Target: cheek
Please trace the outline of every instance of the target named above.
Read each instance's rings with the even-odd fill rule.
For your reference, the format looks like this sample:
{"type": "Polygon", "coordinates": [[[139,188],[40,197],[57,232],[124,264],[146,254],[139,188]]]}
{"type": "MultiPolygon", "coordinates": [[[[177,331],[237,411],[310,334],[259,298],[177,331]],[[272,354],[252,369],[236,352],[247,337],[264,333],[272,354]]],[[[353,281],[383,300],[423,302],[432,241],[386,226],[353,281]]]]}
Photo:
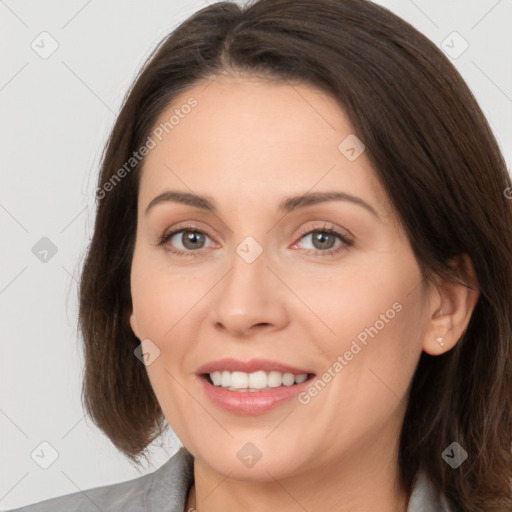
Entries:
{"type": "Polygon", "coordinates": [[[301,316],[308,322],[310,331],[316,323],[317,334],[322,336],[326,343],[336,349],[340,347],[339,340],[348,340],[358,337],[364,343],[365,336],[370,337],[367,330],[376,325],[377,331],[382,332],[387,331],[390,324],[399,322],[402,316],[399,310],[404,306],[410,288],[405,282],[414,279],[414,271],[408,277],[407,269],[400,271],[396,268],[387,268],[381,263],[371,262],[371,264],[354,266],[321,277],[317,275],[308,280],[301,276],[290,277],[288,282],[292,282],[310,312],[301,316]]]}
{"type": "Polygon", "coordinates": [[[190,400],[190,396],[183,388],[184,375],[189,371],[184,362],[191,348],[190,337],[186,336],[187,313],[197,300],[198,287],[189,285],[175,270],[162,268],[162,263],[157,261],[149,255],[144,255],[142,249],[139,254],[135,253],[132,265],[131,282],[132,303],[141,339],[150,339],[160,352],[146,368],[149,379],[165,417],[172,420],[172,428],[181,439],[187,439],[187,434],[182,425],[188,425],[194,420],[186,405],[190,400]]]}
{"type": "Polygon", "coordinates": [[[139,253],[135,253],[132,265],[131,278],[131,289],[133,308],[141,334],[146,338],[153,339],[157,342],[169,338],[180,321],[205,292],[198,283],[186,278],[188,274],[178,268],[162,265],[162,258],[155,255],[149,254],[141,249],[139,253]]]}
{"type": "Polygon", "coordinates": [[[347,390],[363,389],[386,392],[386,384],[392,389],[396,386],[398,395],[407,388],[408,380],[414,369],[421,352],[422,311],[421,272],[412,258],[386,262],[381,258],[379,263],[353,268],[346,275],[333,277],[320,288],[312,286],[304,291],[309,303],[315,305],[316,317],[308,315],[303,327],[308,330],[319,354],[323,354],[326,368],[343,377],[337,380],[340,392],[343,396],[347,390]],[[339,355],[342,359],[341,367],[339,363],[339,355]]]}
{"type": "MultiPolygon", "coordinates": [[[[374,280],[353,275],[348,288],[339,288],[342,283],[330,283],[335,292],[328,294],[330,300],[324,299],[322,313],[334,335],[323,328],[324,335],[315,337],[315,350],[323,355],[324,373],[317,377],[326,384],[317,386],[318,392],[312,390],[306,409],[311,417],[316,417],[330,426],[325,436],[332,436],[333,444],[351,443],[363,438],[370,432],[379,432],[387,422],[396,420],[404,409],[407,399],[407,391],[421,351],[421,345],[416,322],[421,304],[421,298],[418,293],[412,293],[409,284],[418,275],[413,271],[408,274],[405,269],[403,274],[373,274],[374,280]]],[[[347,285],[349,279],[342,282],[347,285]]]]}
{"type": "Polygon", "coordinates": [[[187,397],[179,383],[183,381],[185,374],[191,371],[184,362],[193,344],[190,343],[191,335],[187,336],[186,329],[189,310],[199,299],[195,297],[198,292],[197,286],[189,286],[174,270],[161,268],[162,263],[144,257],[140,254],[135,253],[132,265],[131,280],[131,288],[133,309],[139,330],[140,339],[149,339],[153,345],[149,345],[156,355],[151,363],[145,367],[152,386],[166,418],[179,418],[183,412],[184,408],[177,405],[182,402],[186,403],[187,397]]]}

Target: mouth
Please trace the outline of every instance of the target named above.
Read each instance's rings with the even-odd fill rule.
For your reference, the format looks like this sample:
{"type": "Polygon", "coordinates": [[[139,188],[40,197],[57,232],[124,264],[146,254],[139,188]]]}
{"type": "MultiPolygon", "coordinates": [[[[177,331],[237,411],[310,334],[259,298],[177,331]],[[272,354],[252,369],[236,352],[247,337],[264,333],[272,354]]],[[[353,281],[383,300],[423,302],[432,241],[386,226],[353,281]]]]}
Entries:
{"type": "Polygon", "coordinates": [[[263,414],[291,402],[295,398],[308,387],[316,376],[310,369],[296,367],[278,361],[259,358],[246,361],[230,358],[226,358],[210,362],[197,369],[196,374],[205,397],[214,405],[224,410],[237,415],[254,415],[263,414]]]}
{"type": "Polygon", "coordinates": [[[207,381],[210,385],[227,390],[237,392],[258,392],[269,391],[276,388],[291,387],[300,385],[316,376],[312,373],[297,373],[274,371],[267,372],[262,370],[249,373],[240,371],[217,370],[209,373],[203,373],[199,376],[207,381]]]}

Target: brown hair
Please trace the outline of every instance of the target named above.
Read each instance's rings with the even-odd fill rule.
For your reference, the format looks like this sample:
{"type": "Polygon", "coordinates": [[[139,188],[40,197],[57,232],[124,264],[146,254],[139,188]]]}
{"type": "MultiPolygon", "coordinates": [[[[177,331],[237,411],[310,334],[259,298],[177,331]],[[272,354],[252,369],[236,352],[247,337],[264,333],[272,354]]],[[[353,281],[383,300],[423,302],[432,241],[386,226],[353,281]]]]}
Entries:
{"type": "Polygon", "coordinates": [[[93,421],[132,462],[145,455],[145,448],[168,427],[143,365],[133,353],[139,344],[128,323],[131,310],[130,273],[136,231],[138,187],[143,159],[111,187],[106,185],[146,140],[159,116],[177,94],[197,83],[228,72],[310,84],[333,96],[346,112],[406,230],[426,281],[436,274],[450,280],[468,278],[450,265],[450,259],[466,253],[473,264],[480,294],[466,331],[453,349],[435,358],[423,352],[412,380],[408,404],[400,438],[399,465],[403,488],[410,493],[419,469],[424,469],[437,491],[446,495],[454,511],[512,511],[511,425],[512,260],[512,207],[504,192],[512,183],[496,140],[474,96],[454,66],[428,38],[387,9],[365,0],[260,0],[243,7],[223,1],[198,11],[164,39],[149,57],[127,95],[104,151],[98,187],[95,228],[81,276],[79,323],[84,340],[85,370],[82,397],[86,411],[93,421]],[[469,454],[469,458],[454,470],[441,457],[443,450],[456,440],[469,454]]]}

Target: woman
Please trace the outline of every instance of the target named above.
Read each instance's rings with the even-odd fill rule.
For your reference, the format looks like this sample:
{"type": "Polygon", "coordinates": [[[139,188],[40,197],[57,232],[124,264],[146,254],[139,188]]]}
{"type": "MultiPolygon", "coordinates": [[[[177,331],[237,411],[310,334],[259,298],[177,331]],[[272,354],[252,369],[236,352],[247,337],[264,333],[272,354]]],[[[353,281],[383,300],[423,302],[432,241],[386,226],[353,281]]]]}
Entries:
{"type": "Polygon", "coordinates": [[[244,7],[222,1],[203,9],[181,24],[153,53],[128,94],[107,145],[98,184],[95,229],[81,278],[80,319],[86,362],[83,396],[87,413],[121,451],[136,464],[149,444],[170,426],[185,446],[157,471],[134,480],[53,499],[20,510],[196,510],[200,512],[240,510],[435,511],[511,511],[511,442],[512,236],[511,181],[497,143],[474,97],[454,67],[431,41],[388,10],[364,0],[260,0],[244,7]]]}

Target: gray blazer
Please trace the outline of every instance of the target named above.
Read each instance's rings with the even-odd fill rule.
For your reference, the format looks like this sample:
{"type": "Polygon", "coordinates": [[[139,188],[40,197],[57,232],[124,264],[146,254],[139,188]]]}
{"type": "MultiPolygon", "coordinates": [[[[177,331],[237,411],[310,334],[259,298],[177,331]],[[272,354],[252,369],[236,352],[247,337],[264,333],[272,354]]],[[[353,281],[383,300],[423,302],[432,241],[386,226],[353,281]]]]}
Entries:
{"type": "MultiPolygon", "coordinates": [[[[183,447],[163,465],[153,472],[128,481],[90,489],[83,492],[78,492],[46,500],[41,502],[4,512],[184,512],[189,490],[194,480],[193,467],[193,456],[183,447]]],[[[419,473],[408,507],[407,512],[451,512],[443,496],[441,503],[435,500],[433,489],[423,473],[419,473]]]]}

